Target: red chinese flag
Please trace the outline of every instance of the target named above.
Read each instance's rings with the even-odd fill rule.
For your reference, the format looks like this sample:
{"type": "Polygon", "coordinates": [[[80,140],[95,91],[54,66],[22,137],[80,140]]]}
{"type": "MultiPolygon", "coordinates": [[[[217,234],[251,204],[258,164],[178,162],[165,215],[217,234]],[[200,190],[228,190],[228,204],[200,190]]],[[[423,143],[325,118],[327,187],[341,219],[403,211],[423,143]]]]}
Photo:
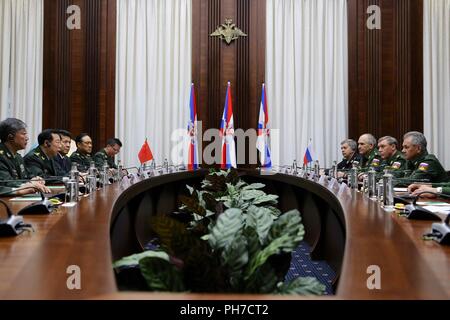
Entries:
{"type": "Polygon", "coordinates": [[[138,155],[139,159],[141,163],[142,164],[149,161],[153,160],[153,155],[150,148],[148,143],[146,139],[138,155]]]}

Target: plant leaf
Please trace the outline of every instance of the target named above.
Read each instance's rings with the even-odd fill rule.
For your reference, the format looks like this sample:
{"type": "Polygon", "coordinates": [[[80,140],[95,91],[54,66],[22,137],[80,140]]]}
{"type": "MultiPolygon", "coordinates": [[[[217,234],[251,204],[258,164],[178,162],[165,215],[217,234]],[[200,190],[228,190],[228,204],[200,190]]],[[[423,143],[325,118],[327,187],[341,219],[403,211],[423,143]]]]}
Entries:
{"type": "Polygon", "coordinates": [[[261,249],[261,243],[260,243],[258,235],[254,228],[250,227],[246,227],[243,232],[247,239],[247,248],[248,254],[250,259],[258,253],[261,249]]]}
{"type": "Polygon", "coordinates": [[[265,185],[261,183],[252,183],[254,184],[250,184],[244,187],[243,186],[243,190],[256,189],[261,189],[265,187],[265,185]]]}
{"type": "Polygon", "coordinates": [[[245,201],[255,200],[267,196],[265,192],[261,190],[247,189],[249,190],[242,190],[241,193],[241,198],[245,201]]]}
{"type": "Polygon", "coordinates": [[[253,203],[254,204],[261,204],[265,203],[270,204],[277,204],[278,202],[278,195],[270,195],[264,194],[266,195],[262,195],[254,200],[253,203]]]}
{"type": "Polygon", "coordinates": [[[264,264],[259,270],[250,277],[246,283],[245,291],[251,293],[260,293],[264,294],[269,293],[274,293],[277,288],[277,284],[282,280],[277,277],[275,270],[268,264],[264,264]]]}
{"type": "Polygon", "coordinates": [[[217,250],[226,249],[230,245],[234,238],[236,236],[241,232],[244,226],[244,219],[241,210],[237,209],[229,209],[219,216],[215,225],[210,225],[210,236],[208,242],[213,250],[217,250]]]}
{"type": "Polygon", "coordinates": [[[186,185],[186,187],[189,191],[189,192],[191,196],[194,192],[196,190],[192,187],[188,185],[186,185]]]}
{"type": "Polygon", "coordinates": [[[303,239],[304,233],[305,233],[303,224],[301,222],[301,218],[300,214],[298,210],[292,210],[282,215],[275,221],[270,230],[268,236],[267,241],[270,242],[284,235],[289,235],[289,237],[292,237],[292,248],[286,247],[284,251],[288,252],[289,249],[294,250],[303,239]]]}
{"type": "Polygon", "coordinates": [[[126,257],[123,258],[113,263],[113,268],[115,268],[130,267],[139,265],[139,261],[144,258],[148,257],[157,258],[165,260],[169,262],[169,256],[166,252],[162,251],[155,251],[149,250],[151,251],[146,251],[138,254],[134,254],[130,256],[126,257]]]}
{"type": "Polygon", "coordinates": [[[277,293],[282,294],[289,294],[310,295],[323,295],[325,291],[326,287],[315,278],[313,277],[299,277],[288,283],[279,283],[277,293]]]}
{"type": "Polygon", "coordinates": [[[248,208],[246,219],[246,225],[254,229],[258,235],[259,240],[261,244],[265,243],[266,238],[274,220],[272,213],[269,209],[257,207],[253,205],[248,208]]]}
{"type": "Polygon", "coordinates": [[[266,206],[264,207],[270,210],[272,214],[275,218],[276,219],[280,216],[282,212],[278,208],[271,206],[266,206]]]}
{"type": "Polygon", "coordinates": [[[193,197],[188,197],[183,195],[179,197],[179,198],[181,202],[185,207],[188,211],[199,215],[201,216],[205,216],[206,212],[205,208],[201,206],[199,200],[193,197]]]}
{"type": "Polygon", "coordinates": [[[140,260],[139,264],[142,274],[148,285],[151,290],[156,291],[162,291],[181,292],[185,291],[182,274],[176,267],[165,260],[151,257],[148,257],[140,260]]]}
{"type": "Polygon", "coordinates": [[[293,210],[286,213],[273,223],[268,235],[267,240],[268,245],[251,258],[246,270],[246,279],[250,278],[257,269],[264,264],[270,256],[284,252],[288,253],[293,251],[300,243],[303,240],[304,230],[298,210],[293,210]]]}
{"type": "Polygon", "coordinates": [[[227,266],[229,271],[230,279],[230,283],[233,289],[238,289],[243,278],[242,271],[248,262],[249,258],[247,248],[247,238],[241,234],[236,236],[232,242],[222,253],[221,258],[223,265],[227,266]]]}
{"type": "Polygon", "coordinates": [[[183,259],[194,250],[199,250],[207,245],[203,241],[189,232],[184,224],[165,215],[158,215],[150,218],[150,223],[152,230],[156,233],[163,248],[171,255],[183,259]]]}

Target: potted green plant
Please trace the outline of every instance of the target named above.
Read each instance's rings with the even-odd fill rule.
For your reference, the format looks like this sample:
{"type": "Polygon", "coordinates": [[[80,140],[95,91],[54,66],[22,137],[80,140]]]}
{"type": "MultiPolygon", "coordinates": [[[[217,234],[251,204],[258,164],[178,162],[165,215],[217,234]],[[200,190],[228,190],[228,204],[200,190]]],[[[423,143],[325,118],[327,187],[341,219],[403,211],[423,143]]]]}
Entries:
{"type": "Polygon", "coordinates": [[[152,230],[156,236],[155,247],[151,250],[124,258],[114,263],[114,267],[118,273],[134,272],[134,279],[145,283],[146,290],[155,291],[212,293],[298,294],[307,294],[318,295],[323,294],[325,287],[314,278],[297,278],[290,282],[285,281],[285,276],[290,264],[291,252],[295,250],[303,239],[304,231],[299,210],[293,210],[283,214],[276,208],[278,196],[264,193],[264,184],[248,184],[239,177],[236,171],[227,171],[211,172],[202,183],[200,190],[187,186],[190,195],[181,197],[180,212],[170,215],[156,215],[151,220],[152,230]]]}

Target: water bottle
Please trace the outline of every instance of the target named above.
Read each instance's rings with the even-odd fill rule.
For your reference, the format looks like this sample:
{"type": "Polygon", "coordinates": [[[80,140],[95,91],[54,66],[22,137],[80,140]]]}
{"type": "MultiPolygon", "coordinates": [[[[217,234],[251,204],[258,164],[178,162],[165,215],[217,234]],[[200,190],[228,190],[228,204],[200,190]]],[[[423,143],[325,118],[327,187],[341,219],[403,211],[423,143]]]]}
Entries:
{"type": "Polygon", "coordinates": [[[380,204],[383,204],[384,191],[383,179],[382,179],[377,182],[377,199],[380,204]]]}
{"type": "Polygon", "coordinates": [[[393,176],[391,173],[387,172],[383,175],[383,205],[385,209],[389,210],[393,210],[394,206],[394,195],[393,180],[393,176]]]}
{"type": "Polygon", "coordinates": [[[90,175],[87,177],[88,187],[88,192],[91,194],[95,191],[97,190],[97,179],[96,175],[90,175]]]}
{"type": "Polygon", "coordinates": [[[348,179],[349,184],[351,189],[357,189],[358,187],[358,171],[356,166],[353,166],[350,170],[349,172],[348,179]]]}
{"type": "Polygon", "coordinates": [[[330,177],[338,179],[337,178],[337,162],[335,161],[333,161],[333,163],[330,170],[329,170],[328,174],[330,177]]]}
{"type": "Polygon", "coordinates": [[[315,177],[319,177],[320,175],[320,165],[318,160],[317,159],[314,163],[314,169],[315,177]]]}
{"type": "Polygon", "coordinates": [[[104,162],[103,168],[102,169],[101,182],[103,186],[104,187],[109,184],[109,177],[108,175],[109,167],[107,163],[108,162],[104,162]]]}
{"type": "Polygon", "coordinates": [[[376,198],[376,172],[373,167],[371,167],[368,172],[368,194],[369,198],[373,199],[376,198]]]}
{"type": "Polygon", "coordinates": [[[88,171],[88,175],[91,176],[96,176],[97,170],[94,162],[92,161],[91,160],[90,166],[88,171]]]}
{"type": "Polygon", "coordinates": [[[121,163],[121,160],[118,160],[117,170],[115,180],[116,182],[120,182],[122,180],[123,166],[121,163]]]}
{"type": "Polygon", "coordinates": [[[75,182],[75,187],[77,192],[73,192],[76,194],[74,195],[73,195],[71,199],[74,200],[76,201],[74,202],[78,202],[78,198],[79,182],[79,172],[77,168],[77,163],[73,163],[72,166],[70,173],[70,180],[73,182],[75,182]]]}
{"type": "Polygon", "coordinates": [[[77,183],[75,180],[71,179],[67,182],[66,187],[66,202],[69,203],[74,203],[78,202],[78,190],[77,183]]]}
{"type": "Polygon", "coordinates": [[[293,161],[292,170],[292,174],[297,175],[298,173],[297,165],[297,161],[295,160],[293,161]]]}

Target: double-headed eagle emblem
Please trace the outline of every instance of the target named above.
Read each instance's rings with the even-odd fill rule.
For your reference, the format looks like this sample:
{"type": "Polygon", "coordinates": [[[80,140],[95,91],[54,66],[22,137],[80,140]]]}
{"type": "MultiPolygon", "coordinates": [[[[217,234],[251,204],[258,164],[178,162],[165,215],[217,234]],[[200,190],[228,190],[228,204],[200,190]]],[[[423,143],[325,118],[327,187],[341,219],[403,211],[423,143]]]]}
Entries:
{"type": "Polygon", "coordinates": [[[209,35],[212,36],[217,36],[222,40],[226,41],[227,45],[228,44],[242,36],[244,37],[248,36],[243,31],[236,27],[237,26],[233,23],[232,19],[225,19],[225,23],[218,27],[214,32],[209,35]]]}

